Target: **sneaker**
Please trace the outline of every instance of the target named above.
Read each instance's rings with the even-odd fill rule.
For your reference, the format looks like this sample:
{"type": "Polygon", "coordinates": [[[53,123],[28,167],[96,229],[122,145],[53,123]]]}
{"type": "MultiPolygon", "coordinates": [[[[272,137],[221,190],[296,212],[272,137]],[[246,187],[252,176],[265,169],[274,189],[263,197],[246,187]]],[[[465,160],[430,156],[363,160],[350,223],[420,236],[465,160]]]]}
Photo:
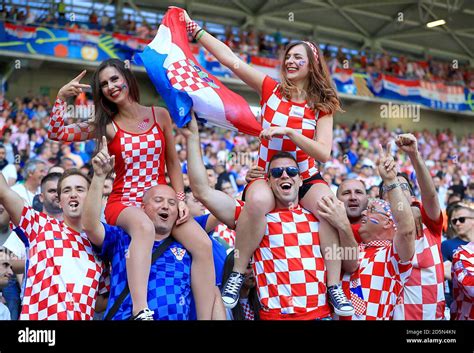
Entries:
{"type": "Polygon", "coordinates": [[[155,312],[147,308],[146,308],[142,310],[136,315],[131,317],[130,320],[139,321],[154,321],[153,315],[154,313],[155,312]]]}
{"type": "Polygon", "coordinates": [[[237,305],[240,295],[240,291],[244,281],[245,275],[237,272],[233,271],[230,275],[223,288],[222,293],[222,300],[225,307],[229,309],[233,309],[237,305]]]}
{"type": "Polygon", "coordinates": [[[350,316],[354,315],[355,311],[353,306],[351,302],[347,298],[340,284],[328,287],[328,293],[330,302],[334,309],[335,314],[342,316],[350,316]]]}

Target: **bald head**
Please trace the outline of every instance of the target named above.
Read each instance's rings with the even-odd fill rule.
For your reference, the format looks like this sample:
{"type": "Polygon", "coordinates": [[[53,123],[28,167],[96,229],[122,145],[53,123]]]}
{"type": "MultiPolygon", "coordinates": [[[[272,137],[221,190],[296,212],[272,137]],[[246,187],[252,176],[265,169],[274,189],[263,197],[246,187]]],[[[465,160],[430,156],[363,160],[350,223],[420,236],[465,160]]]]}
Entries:
{"type": "Polygon", "coordinates": [[[361,180],[355,179],[349,179],[343,181],[339,186],[337,192],[337,198],[344,203],[347,215],[351,223],[354,224],[360,222],[362,217],[362,213],[367,207],[368,200],[368,196],[366,191],[365,184],[361,180]]]}
{"type": "Polygon", "coordinates": [[[177,205],[178,203],[174,189],[167,185],[157,185],[147,190],[144,195],[142,207],[147,215],[152,221],[155,227],[155,235],[161,239],[164,237],[169,236],[178,216],[178,209],[177,205]]]}

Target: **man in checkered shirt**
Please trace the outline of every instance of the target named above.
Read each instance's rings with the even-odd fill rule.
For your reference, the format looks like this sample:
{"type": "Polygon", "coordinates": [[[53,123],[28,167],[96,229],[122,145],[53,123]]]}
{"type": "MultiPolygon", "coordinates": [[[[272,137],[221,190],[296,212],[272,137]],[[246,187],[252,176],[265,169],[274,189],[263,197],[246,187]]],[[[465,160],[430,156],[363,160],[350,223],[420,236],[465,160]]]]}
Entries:
{"type": "Polygon", "coordinates": [[[99,280],[103,270],[102,263],[93,250],[92,245],[82,230],[82,214],[84,201],[89,187],[89,180],[79,170],[67,170],[58,181],[58,191],[59,203],[63,211],[64,222],[50,217],[43,213],[35,211],[24,203],[20,196],[8,187],[4,178],[0,176],[0,202],[11,216],[12,223],[23,231],[25,237],[24,241],[28,249],[27,254],[28,265],[20,320],[92,320],[94,313],[96,298],[99,287],[99,280]]]}
{"type": "MultiPolygon", "coordinates": [[[[360,239],[359,266],[358,270],[351,274],[346,273],[343,277],[343,288],[355,307],[355,314],[351,317],[340,317],[341,320],[390,320],[393,316],[393,310],[411,273],[412,267],[412,261],[415,251],[415,223],[410,205],[401,188],[401,183],[397,180],[396,165],[392,156],[384,152],[380,145],[378,169],[384,183],[384,190],[387,195],[388,202],[380,199],[370,199],[367,210],[363,212],[363,216],[359,232],[360,239]]],[[[330,220],[337,221],[336,214],[327,211],[330,220]]]]}
{"type": "MultiPolygon", "coordinates": [[[[398,180],[401,184],[405,196],[412,206],[417,228],[417,233],[415,243],[415,255],[412,262],[413,266],[412,272],[405,286],[401,297],[394,310],[394,320],[444,320],[445,303],[444,284],[444,267],[441,249],[441,242],[443,223],[443,218],[435,186],[429,171],[425,164],[421,155],[418,150],[416,137],[412,134],[402,134],[397,136],[396,143],[398,148],[407,154],[414,168],[421,195],[421,203],[415,199],[410,183],[404,176],[398,176],[398,180]]],[[[381,187],[381,197],[386,199],[386,195],[381,187]]]]}
{"type": "MultiPolygon", "coordinates": [[[[316,217],[298,204],[298,191],[302,183],[296,161],[291,154],[280,152],[274,156],[270,162],[268,181],[275,197],[277,207],[267,215],[267,225],[265,234],[259,247],[254,254],[254,270],[259,299],[262,307],[260,314],[261,320],[311,320],[328,318],[331,314],[327,301],[326,270],[320,247],[318,230],[319,223],[316,217]]],[[[229,225],[238,219],[244,202],[235,200],[227,194],[209,187],[200,151],[199,135],[196,120],[192,119],[187,129],[182,129],[182,133],[186,136],[188,148],[188,174],[194,195],[222,222],[229,225]]],[[[341,241],[341,245],[348,248],[353,247],[356,255],[358,250],[350,226],[337,225],[341,241]]],[[[343,262],[343,267],[347,272],[357,268],[357,255],[352,259],[343,262]]],[[[327,199],[328,208],[334,207],[334,200],[327,199]]]]}
{"type": "MultiPolygon", "coordinates": [[[[86,202],[86,210],[84,216],[84,229],[91,242],[99,249],[100,255],[104,260],[111,262],[112,271],[110,289],[110,294],[105,314],[106,318],[114,304],[128,283],[126,267],[126,260],[131,238],[122,228],[100,222],[101,203],[103,188],[107,175],[113,170],[114,158],[109,155],[107,146],[105,143],[103,148],[92,160],[94,175],[86,202]]],[[[182,244],[173,240],[164,252],[151,266],[148,282],[147,302],[154,320],[188,320],[196,316],[191,305],[192,298],[191,283],[191,267],[192,259],[190,254],[182,244]]],[[[157,185],[147,190],[144,195],[142,208],[155,226],[155,240],[152,251],[156,250],[165,239],[169,237],[178,217],[178,203],[175,192],[169,185],[157,185]]],[[[111,318],[113,320],[128,320],[132,315],[132,301],[129,293],[111,318]]],[[[207,215],[195,220],[209,233],[219,222],[215,217],[207,215]]],[[[214,305],[212,319],[225,319],[225,311],[222,303],[214,305]]],[[[208,294],[221,301],[219,290],[215,287],[216,291],[208,294]]]]}

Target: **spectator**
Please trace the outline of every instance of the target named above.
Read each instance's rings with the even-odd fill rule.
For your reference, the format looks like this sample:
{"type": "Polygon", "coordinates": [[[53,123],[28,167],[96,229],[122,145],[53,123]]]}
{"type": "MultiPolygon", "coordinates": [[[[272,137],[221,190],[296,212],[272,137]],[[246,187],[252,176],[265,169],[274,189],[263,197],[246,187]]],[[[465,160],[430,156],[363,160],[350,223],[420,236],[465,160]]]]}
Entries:
{"type": "Polygon", "coordinates": [[[47,167],[46,162],[38,159],[31,159],[33,160],[28,160],[23,169],[23,173],[24,183],[17,183],[11,187],[11,190],[15,192],[25,201],[26,205],[31,207],[33,204],[33,199],[35,195],[40,193],[40,189],[41,181],[47,173],[47,167]]]}
{"type": "Polygon", "coordinates": [[[1,144],[0,145],[0,170],[6,180],[8,185],[12,186],[16,183],[17,179],[17,173],[15,165],[9,163],[6,159],[6,155],[7,155],[5,146],[1,144]]]}

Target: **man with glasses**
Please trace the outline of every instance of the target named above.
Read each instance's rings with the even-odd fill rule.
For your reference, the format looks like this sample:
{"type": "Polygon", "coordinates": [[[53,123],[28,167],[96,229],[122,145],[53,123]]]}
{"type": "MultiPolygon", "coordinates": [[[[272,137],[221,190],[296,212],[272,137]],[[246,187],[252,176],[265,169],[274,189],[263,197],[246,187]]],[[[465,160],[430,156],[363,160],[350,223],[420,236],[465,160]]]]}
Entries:
{"type": "MultiPolygon", "coordinates": [[[[421,203],[415,199],[411,186],[405,176],[398,174],[398,180],[406,198],[411,205],[417,228],[417,232],[415,244],[415,256],[413,260],[413,269],[410,278],[406,284],[402,296],[397,304],[394,313],[394,320],[444,320],[445,301],[444,288],[444,266],[440,250],[443,223],[443,219],[435,186],[429,171],[418,149],[416,137],[411,134],[400,134],[395,141],[398,148],[407,154],[414,168],[421,194],[421,203]]],[[[386,199],[386,186],[381,187],[382,198],[386,199]]]]}
{"type": "MultiPolygon", "coordinates": [[[[261,320],[311,320],[330,318],[331,311],[327,301],[326,271],[319,238],[319,221],[314,215],[300,206],[298,194],[303,183],[294,157],[288,153],[282,152],[276,154],[270,162],[267,178],[275,198],[276,209],[266,215],[267,225],[263,239],[253,257],[253,264],[259,300],[262,308],[259,313],[261,320]]],[[[188,174],[194,195],[219,219],[226,224],[234,224],[239,217],[244,202],[234,200],[228,195],[209,186],[200,151],[199,133],[196,121],[192,119],[187,129],[181,129],[187,140],[188,152],[188,174]]],[[[342,248],[353,248],[353,259],[343,259],[342,264],[344,271],[352,272],[357,266],[357,246],[352,233],[349,222],[337,224],[342,248]]],[[[343,204],[334,198],[325,202],[329,211],[338,208],[345,218],[343,204]]]]}
{"type": "Polygon", "coordinates": [[[351,274],[347,273],[343,277],[343,287],[346,293],[350,298],[356,310],[356,314],[349,318],[341,317],[340,320],[390,320],[393,316],[393,310],[411,273],[412,267],[411,261],[415,251],[415,224],[408,200],[404,196],[395,170],[396,166],[392,156],[384,152],[381,146],[379,146],[380,159],[378,165],[379,173],[385,184],[384,188],[388,202],[381,199],[369,199],[367,210],[362,212],[363,216],[359,230],[359,234],[361,241],[359,251],[359,268],[351,274]]]}
{"type": "Polygon", "coordinates": [[[474,205],[459,203],[454,207],[451,219],[452,224],[456,234],[466,240],[467,244],[459,246],[453,255],[452,268],[453,298],[453,302],[451,306],[451,314],[455,320],[474,320],[474,205]]]}

